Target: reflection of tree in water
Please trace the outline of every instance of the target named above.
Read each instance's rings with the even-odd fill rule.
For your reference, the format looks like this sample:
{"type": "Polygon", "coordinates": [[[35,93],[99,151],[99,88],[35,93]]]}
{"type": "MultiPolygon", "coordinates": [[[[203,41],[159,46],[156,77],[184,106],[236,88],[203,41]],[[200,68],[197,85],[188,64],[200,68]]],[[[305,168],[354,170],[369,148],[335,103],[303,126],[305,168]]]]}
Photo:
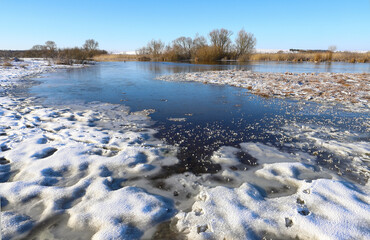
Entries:
{"type": "Polygon", "coordinates": [[[174,73],[193,72],[212,71],[232,69],[242,70],[252,70],[254,65],[246,64],[236,64],[236,62],[229,62],[213,64],[201,64],[185,63],[151,62],[141,62],[137,64],[137,67],[147,71],[150,71],[156,74],[174,73]]]}
{"type": "Polygon", "coordinates": [[[332,63],[331,62],[327,62],[329,63],[326,63],[325,67],[325,71],[327,72],[331,72],[332,67],[332,63]]]}

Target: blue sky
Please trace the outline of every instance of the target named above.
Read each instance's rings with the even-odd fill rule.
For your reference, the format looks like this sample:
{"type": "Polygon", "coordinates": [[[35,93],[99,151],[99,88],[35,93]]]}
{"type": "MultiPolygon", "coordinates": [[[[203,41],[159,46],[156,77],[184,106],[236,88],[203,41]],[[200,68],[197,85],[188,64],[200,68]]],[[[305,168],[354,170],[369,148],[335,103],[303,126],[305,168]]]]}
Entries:
{"type": "Polygon", "coordinates": [[[370,50],[370,0],[364,0],[306,0],[279,0],[245,1],[240,0],[184,1],[151,1],[137,0],[133,1],[117,0],[15,0],[0,0],[0,17],[2,21],[0,31],[0,49],[28,49],[37,44],[42,44],[49,39],[55,41],[59,47],[68,47],[81,46],[86,39],[92,38],[100,42],[100,48],[112,51],[123,51],[134,50],[144,45],[151,39],[160,39],[167,43],[180,36],[187,36],[194,37],[196,33],[206,36],[212,30],[218,28],[225,28],[234,31],[233,39],[241,28],[254,34],[257,39],[257,49],[286,49],[293,48],[316,49],[326,49],[331,45],[336,45],[339,50],[370,50]]]}

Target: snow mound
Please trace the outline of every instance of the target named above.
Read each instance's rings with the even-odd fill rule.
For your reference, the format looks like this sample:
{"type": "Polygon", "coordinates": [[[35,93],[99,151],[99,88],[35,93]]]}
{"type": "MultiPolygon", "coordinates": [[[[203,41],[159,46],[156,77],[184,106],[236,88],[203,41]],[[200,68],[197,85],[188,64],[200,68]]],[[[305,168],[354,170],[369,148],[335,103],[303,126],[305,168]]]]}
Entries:
{"type": "Polygon", "coordinates": [[[52,225],[51,219],[66,215],[68,226],[75,231],[87,232],[95,239],[138,239],[149,229],[166,220],[170,219],[177,211],[172,200],[149,192],[141,188],[124,184],[132,179],[142,178],[145,182],[146,177],[158,173],[163,162],[173,162],[174,157],[161,154],[166,147],[162,142],[153,138],[154,130],[148,128],[148,117],[140,114],[131,115],[124,106],[121,110],[114,105],[104,104],[104,113],[99,111],[97,104],[94,111],[89,106],[85,109],[56,109],[33,106],[26,101],[11,100],[7,98],[1,98],[0,109],[0,148],[0,178],[1,186],[0,191],[2,210],[2,225],[7,226],[3,234],[5,239],[17,238],[21,236],[31,237],[34,229],[41,225],[52,225]],[[126,130],[115,131],[104,128],[105,124],[114,120],[118,126],[129,125],[126,130]],[[109,118],[109,105],[117,118],[109,118]]]}
{"type": "Polygon", "coordinates": [[[284,182],[296,182],[298,186],[297,193],[286,197],[268,198],[262,189],[254,185],[246,183],[237,188],[218,187],[212,188],[205,188],[198,194],[190,212],[181,212],[176,215],[178,221],[176,225],[179,232],[185,235],[190,239],[252,239],[271,238],[328,239],[369,239],[370,235],[368,228],[370,221],[368,217],[370,213],[370,207],[369,188],[360,188],[348,182],[326,179],[320,179],[311,181],[299,180],[293,175],[304,173],[309,167],[300,163],[288,163],[284,164],[267,164],[260,170],[260,174],[271,175],[271,167],[280,172],[274,171],[272,175],[284,182]]]}

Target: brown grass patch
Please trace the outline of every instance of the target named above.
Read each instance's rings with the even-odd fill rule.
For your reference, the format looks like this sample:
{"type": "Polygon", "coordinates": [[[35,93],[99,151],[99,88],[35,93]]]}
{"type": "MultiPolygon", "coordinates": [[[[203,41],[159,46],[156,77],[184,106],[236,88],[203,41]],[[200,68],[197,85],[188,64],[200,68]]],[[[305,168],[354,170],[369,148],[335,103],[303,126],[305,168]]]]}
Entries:
{"type": "Polygon", "coordinates": [[[14,66],[12,64],[8,62],[5,62],[1,65],[4,67],[9,67],[14,66]]]}
{"type": "Polygon", "coordinates": [[[301,62],[305,61],[314,62],[340,62],[361,63],[365,63],[370,62],[370,52],[363,53],[345,52],[331,52],[327,52],[319,53],[310,52],[304,53],[259,53],[253,54],[250,58],[251,61],[284,61],[301,62]]]}
{"type": "Polygon", "coordinates": [[[101,55],[98,55],[93,57],[93,60],[101,62],[107,62],[124,61],[138,61],[140,57],[141,56],[136,55],[122,54],[105,54],[101,55]]]}

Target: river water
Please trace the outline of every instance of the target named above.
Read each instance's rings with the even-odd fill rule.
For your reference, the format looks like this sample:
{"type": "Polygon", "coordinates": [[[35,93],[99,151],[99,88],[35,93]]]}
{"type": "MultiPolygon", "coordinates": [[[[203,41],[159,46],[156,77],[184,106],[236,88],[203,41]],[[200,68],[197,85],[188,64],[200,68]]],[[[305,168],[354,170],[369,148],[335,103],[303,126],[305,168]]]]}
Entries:
{"type": "MultiPolygon", "coordinates": [[[[344,112],[335,107],[322,105],[315,103],[285,99],[265,98],[249,94],[248,90],[227,86],[218,86],[199,83],[169,82],[155,80],[156,76],[162,74],[229,69],[242,69],[260,72],[353,72],[357,73],[370,72],[370,64],[333,63],[329,64],[297,63],[255,63],[247,65],[199,65],[183,63],[128,62],[114,62],[110,63],[98,63],[93,66],[81,69],[62,70],[55,73],[48,73],[38,80],[40,84],[35,85],[29,90],[30,94],[41,99],[42,103],[49,106],[90,103],[95,101],[126,105],[133,111],[140,111],[144,109],[152,109],[156,111],[149,116],[154,122],[153,127],[158,130],[157,137],[172,145],[179,147],[178,156],[181,162],[164,170],[161,177],[188,171],[198,174],[205,172],[212,173],[220,170],[220,165],[210,163],[210,156],[222,146],[231,146],[239,148],[239,144],[245,142],[259,142],[273,146],[288,152],[294,152],[297,148],[293,144],[296,140],[289,135],[284,133],[284,128],[297,124],[323,126],[336,129],[343,132],[356,132],[358,139],[352,137],[351,142],[370,140],[370,135],[366,126],[365,122],[369,120],[369,114],[344,112]]],[[[330,153],[324,151],[316,152],[317,148],[308,146],[302,149],[308,153],[317,155],[319,164],[332,170],[336,170],[339,164],[342,170],[351,166],[350,159],[335,156],[330,163],[322,160],[329,157],[330,153]]],[[[242,154],[238,156],[248,167],[257,164],[253,158],[247,154],[242,154]]],[[[349,171],[345,171],[348,177],[362,183],[366,182],[367,178],[349,171]]]]}

